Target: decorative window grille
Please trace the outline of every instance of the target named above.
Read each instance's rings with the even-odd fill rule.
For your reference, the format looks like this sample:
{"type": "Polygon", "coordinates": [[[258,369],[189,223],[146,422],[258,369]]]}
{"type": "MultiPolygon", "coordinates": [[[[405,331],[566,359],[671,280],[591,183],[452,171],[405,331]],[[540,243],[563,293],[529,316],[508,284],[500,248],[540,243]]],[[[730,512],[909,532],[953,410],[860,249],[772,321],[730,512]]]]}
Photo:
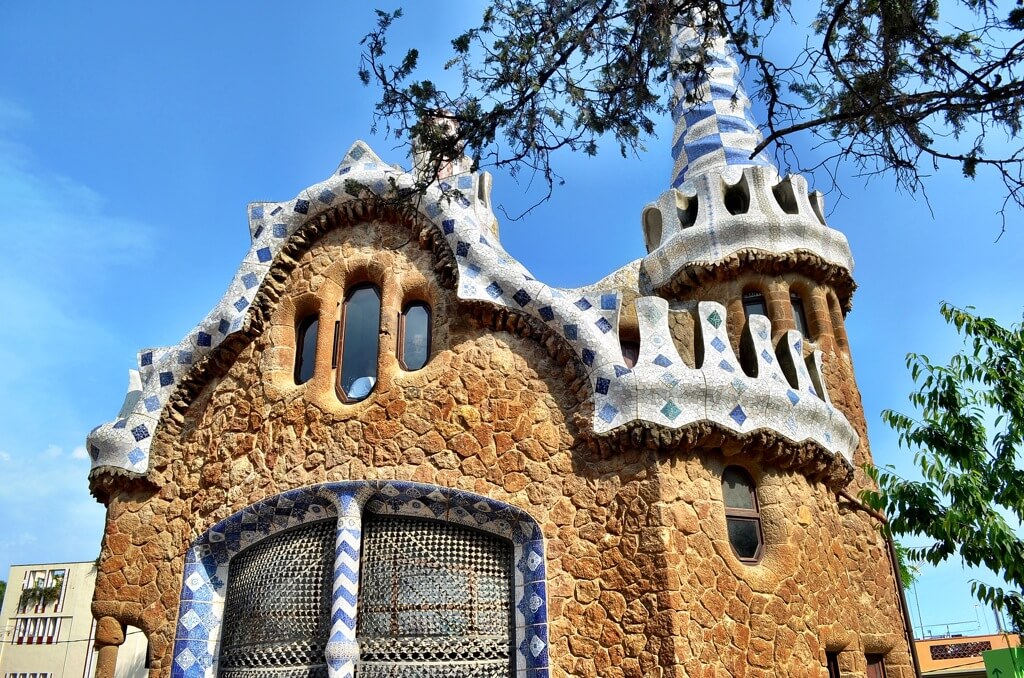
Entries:
{"type": "Polygon", "coordinates": [[[357,636],[361,647],[357,675],[364,678],[496,678],[513,676],[511,597],[511,544],[495,536],[443,522],[366,513],[364,519],[357,636]]]}
{"type": "Polygon", "coordinates": [[[976,641],[974,642],[964,642],[932,645],[929,649],[932,660],[941,660],[958,659],[982,656],[982,652],[993,649],[990,641],[976,641]]]}
{"type": "Polygon", "coordinates": [[[231,560],[224,611],[219,668],[220,678],[328,678],[325,653],[330,628],[331,587],[336,529],[334,518],[305,524],[273,535],[244,550],[231,560]]]}

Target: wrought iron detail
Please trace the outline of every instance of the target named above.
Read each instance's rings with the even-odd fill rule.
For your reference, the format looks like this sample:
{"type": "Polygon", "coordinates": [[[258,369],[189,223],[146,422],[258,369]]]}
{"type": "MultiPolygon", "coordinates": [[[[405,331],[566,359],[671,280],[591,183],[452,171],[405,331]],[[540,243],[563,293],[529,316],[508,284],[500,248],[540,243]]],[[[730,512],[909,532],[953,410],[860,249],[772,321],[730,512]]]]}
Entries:
{"type": "Polygon", "coordinates": [[[359,678],[437,678],[503,677],[512,676],[512,550],[510,542],[489,534],[443,522],[407,517],[364,513],[357,637],[360,645],[359,678]]]}
{"type": "Polygon", "coordinates": [[[219,678],[327,678],[325,653],[330,627],[331,589],[336,521],[332,518],[307,524],[275,534],[245,549],[231,560],[228,577],[219,663],[219,678]]]}
{"type": "Polygon", "coordinates": [[[958,659],[982,656],[982,652],[993,649],[990,641],[977,641],[975,642],[963,642],[932,645],[929,649],[932,660],[941,660],[958,659]]]}

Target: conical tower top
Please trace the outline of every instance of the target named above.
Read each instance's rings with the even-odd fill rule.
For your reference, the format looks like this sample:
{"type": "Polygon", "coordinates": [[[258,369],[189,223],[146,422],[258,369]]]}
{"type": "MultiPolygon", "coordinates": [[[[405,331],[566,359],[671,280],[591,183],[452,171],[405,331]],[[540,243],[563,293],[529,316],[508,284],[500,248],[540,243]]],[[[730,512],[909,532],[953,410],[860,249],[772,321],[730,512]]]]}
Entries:
{"type": "Polygon", "coordinates": [[[766,166],[778,170],[763,151],[751,157],[754,149],[763,139],[751,113],[749,99],[742,85],[738,66],[726,37],[717,37],[707,48],[702,38],[703,23],[699,19],[686,26],[677,25],[672,40],[673,59],[678,63],[706,61],[707,80],[694,90],[693,79],[681,74],[673,80],[672,114],[675,125],[672,152],[674,163],[671,186],[677,187],[687,180],[701,174],[724,171],[727,167],[766,166]]]}

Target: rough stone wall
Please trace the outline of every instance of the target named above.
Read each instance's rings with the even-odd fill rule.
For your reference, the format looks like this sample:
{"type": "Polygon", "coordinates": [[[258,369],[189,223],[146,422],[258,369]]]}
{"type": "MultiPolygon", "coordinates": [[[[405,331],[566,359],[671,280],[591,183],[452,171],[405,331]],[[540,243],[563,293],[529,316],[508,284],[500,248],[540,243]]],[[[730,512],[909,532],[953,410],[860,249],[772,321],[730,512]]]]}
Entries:
{"type": "Polygon", "coordinates": [[[182,421],[163,422],[154,446],[150,479],[157,489],[114,492],[110,499],[93,614],[142,628],[151,642],[154,676],[169,677],[184,554],[194,539],[216,522],[257,501],[295,487],[325,481],[397,478],[471,490],[525,509],[541,524],[546,540],[550,656],[553,676],[825,676],[824,648],[847,646],[843,661],[851,676],[863,671],[863,651],[889,651],[890,676],[908,676],[893,583],[879,539],[862,514],[839,511],[834,494],[796,474],[750,469],[758,480],[769,550],[759,566],[740,565],[732,555],[726,537],[719,476],[725,462],[717,451],[622,449],[600,460],[583,441],[571,415],[579,407],[573,366],[560,365],[535,341],[480,327],[432,277],[437,261],[397,228],[372,224],[334,230],[304,254],[263,333],[243,351],[226,374],[206,385],[182,421]],[[383,306],[379,380],[372,396],[359,404],[339,401],[330,364],[333,321],[347,288],[369,280],[381,287],[383,306]],[[413,298],[428,301],[434,310],[433,356],[424,370],[402,372],[394,355],[398,309],[413,298]],[[319,309],[321,315],[316,377],[299,387],[293,381],[296,321],[319,309]]]}
{"type": "Polygon", "coordinates": [[[666,516],[668,570],[679,577],[670,581],[677,599],[675,621],[683,646],[683,676],[826,676],[825,651],[839,651],[844,676],[864,675],[865,652],[886,654],[887,676],[913,676],[909,651],[902,630],[901,611],[885,545],[870,517],[841,504],[822,485],[809,483],[801,474],[763,468],[745,458],[724,456],[712,450],[663,463],[660,481],[661,497],[656,509],[666,516]],[[729,545],[721,487],[721,472],[732,464],[747,469],[755,480],[765,543],[764,556],[757,565],[741,564],[729,545]]]}

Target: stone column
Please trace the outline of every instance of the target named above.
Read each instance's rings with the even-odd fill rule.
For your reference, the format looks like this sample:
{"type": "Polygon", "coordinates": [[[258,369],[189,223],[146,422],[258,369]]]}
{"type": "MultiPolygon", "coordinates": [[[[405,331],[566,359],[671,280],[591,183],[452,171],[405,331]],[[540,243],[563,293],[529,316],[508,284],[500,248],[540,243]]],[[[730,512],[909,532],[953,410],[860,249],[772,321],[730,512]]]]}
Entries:
{"type": "Polygon", "coordinates": [[[107,616],[99,619],[96,631],[95,644],[98,654],[97,658],[95,678],[114,678],[117,660],[118,648],[125,641],[124,629],[121,623],[113,617],[107,616]]]}

